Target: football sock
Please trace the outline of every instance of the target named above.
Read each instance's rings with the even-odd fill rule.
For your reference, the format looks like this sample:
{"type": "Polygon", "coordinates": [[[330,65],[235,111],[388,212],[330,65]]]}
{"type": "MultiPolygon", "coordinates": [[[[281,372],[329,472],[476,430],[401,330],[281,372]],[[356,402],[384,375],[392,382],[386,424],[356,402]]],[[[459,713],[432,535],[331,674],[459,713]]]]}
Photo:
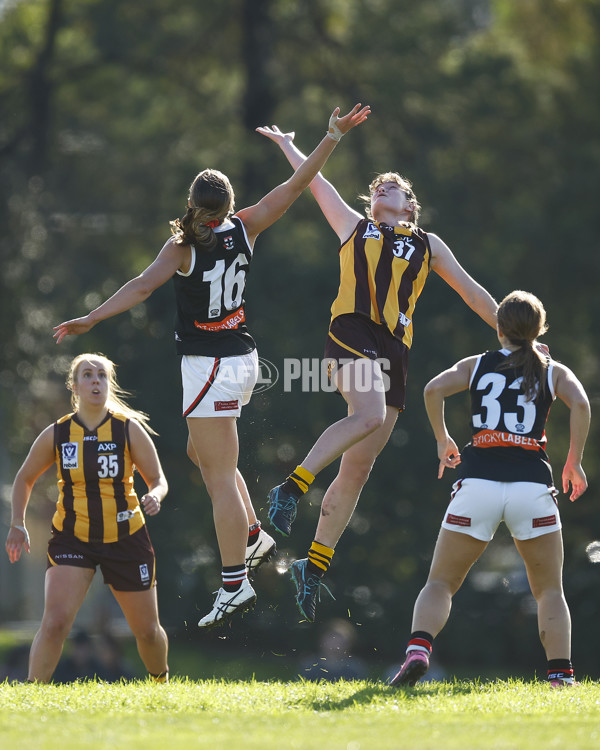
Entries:
{"type": "Polygon", "coordinates": [[[571,661],[568,659],[553,659],[548,661],[548,665],[547,678],[549,681],[559,679],[563,680],[566,682],[574,682],[574,672],[571,661]]]}
{"type": "Polygon", "coordinates": [[[151,680],[157,683],[169,683],[169,673],[168,668],[165,672],[154,674],[149,672],[149,676],[151,680]]]}
{"type": "Polygon", "coordinates": [[[424,631],[415,631],[411,634],[406,651],[407,655],[411,651],[421,651],[430,655],[432,651],[432,646],[434,638],[432,635],[424,631]]]}
{"type": "Polygon", "coordinates": [[[297,500],[304,494],[305,494],[314,480],[315,476],[305,469],[300,465],[298,465],[295,470],[291,473],[282,485],[282,489],[297,500]]]}
{"type": "Polygon", "coordinates": [[[334,549],[328,547],[314,540],[308,552],[308,558],[307,569],[312,572],[321,577],[326,573],[330,566],[332,558],[334,553],[334,549]]]}
{"type": "Polygon", "coordinates": [[[257,542],[261,527],[260,521],[258,521],[249,527],[249,534],[247,544],[248,548],[257,542]]]}
{"type": "Polygon", "coordinates": [[[247,579],[247,572],[245,564],[241,566],[224,566],[222,569],[222,576],[223,584],[222,586],[224,590],[231,593],[239,590],[244,580],[247,579]]]}

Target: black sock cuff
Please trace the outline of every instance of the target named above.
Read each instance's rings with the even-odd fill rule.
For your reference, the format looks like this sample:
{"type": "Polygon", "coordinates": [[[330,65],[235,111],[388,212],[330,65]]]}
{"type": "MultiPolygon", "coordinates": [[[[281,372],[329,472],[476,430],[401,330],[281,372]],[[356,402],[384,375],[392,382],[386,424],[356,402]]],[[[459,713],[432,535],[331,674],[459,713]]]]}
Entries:
{"type": "Polygon", "coordinates": [[[548,671],[563,670],[573,670],[571,659],[553,659],[548,661],[548,671]]]}

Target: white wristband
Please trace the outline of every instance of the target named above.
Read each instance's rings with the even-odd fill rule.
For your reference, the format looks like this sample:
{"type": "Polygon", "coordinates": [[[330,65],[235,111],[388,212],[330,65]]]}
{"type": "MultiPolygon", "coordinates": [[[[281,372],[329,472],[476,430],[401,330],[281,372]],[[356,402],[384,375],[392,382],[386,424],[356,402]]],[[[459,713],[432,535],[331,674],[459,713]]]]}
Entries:
{"type": "Polygon", "coordinates": [[[25,544],[29,546],[30,544],[30,539],[29,534],[27,530],[24,526],[14,525],[12,527],[19,530],[24,534],[25,538],[25,544]]]}
{"type": "Polygon", "coordinates": [[[331,115],[329,122],[329,127],[326,135],[337,142],[339,142],[344,134],[341,131],[337,125],[337,121],[339,118],[335,115],[331,115]]]}

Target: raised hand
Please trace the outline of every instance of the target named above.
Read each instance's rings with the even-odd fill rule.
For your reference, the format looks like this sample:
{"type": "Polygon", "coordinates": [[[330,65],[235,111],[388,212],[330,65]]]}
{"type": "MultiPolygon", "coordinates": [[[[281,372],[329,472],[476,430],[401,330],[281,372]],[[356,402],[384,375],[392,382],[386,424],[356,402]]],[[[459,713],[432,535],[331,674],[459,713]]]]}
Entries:
{"type": "Polygon", "coordinates": [[[339,141],[344,134],[354,127],[360,124],[366,120],[371,111],[369,106],[361,107],[360,102],[353,107],[351,111],[342,117],[339,117],[340,108],[336,107],[330,118],[329,123],[328,135],[334,139],[339,141]]]}
{"type": "Polygon", "coordinates": [[[272,126],[263,126],[256,128],[256,132],[266,136],[278,144],[285,140],[292,142],[295,136],[295,132],[283,133],[276,124],[272,126]]]}

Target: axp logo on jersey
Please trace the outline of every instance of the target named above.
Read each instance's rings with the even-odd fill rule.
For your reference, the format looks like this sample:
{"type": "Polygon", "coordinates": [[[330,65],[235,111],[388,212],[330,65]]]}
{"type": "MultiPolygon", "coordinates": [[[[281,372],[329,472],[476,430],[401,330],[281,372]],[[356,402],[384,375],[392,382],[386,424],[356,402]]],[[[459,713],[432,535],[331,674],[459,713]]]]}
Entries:
{"type": "Polygon", "coordinates": [[[98,442],[98,453],[111,453],[117,449],[117,443],[113,442],[98,442]]]}
{"type": "Polygon", "coordinates": [[[79,447],[78,443],[61,443],[61,458],[62,468],[66,470],[79,469],[78,459],[79,447]]]}

